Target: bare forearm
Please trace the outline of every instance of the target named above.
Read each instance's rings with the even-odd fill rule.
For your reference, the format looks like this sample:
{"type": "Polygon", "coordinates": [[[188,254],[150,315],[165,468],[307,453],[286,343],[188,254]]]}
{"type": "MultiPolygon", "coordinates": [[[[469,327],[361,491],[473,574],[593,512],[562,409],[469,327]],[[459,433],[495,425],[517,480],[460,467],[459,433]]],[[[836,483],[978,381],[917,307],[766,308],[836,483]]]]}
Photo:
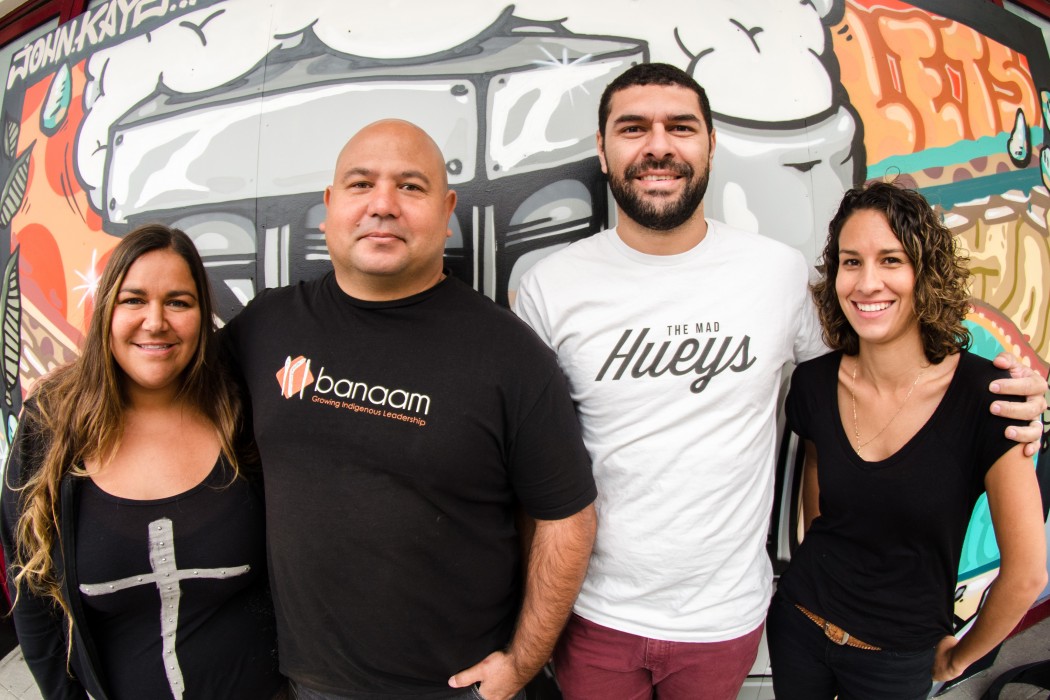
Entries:
{"type": "Polygon", "coordinates": [[[993,648],[1008,635],[1046,584],[1046,547],[1043,516],[1039,488],[1031,462],[1023,456],[1023,446],[1017,445],[1001,456],[985,475],[985,482],[990,512],[1001,559],[999,575],[992,584],[985,603],[973,627],[967,635],[956,643],[950,637],[939,646],[934,668],[935,679],[941,680],[954,677],[993,648]]]}
{"type": "Polygon", "coordinates": [[[1029,575],[1023,578],[1000,575],[993,583],[991,589],[974,625],[952,650],[949,672],[955,677],[994,648],[1014,629],[1045,584],[1046,579],[1044,570],[1041,575],[1029,575]]]}
{"type": "Polygon", "coordinates": [[[596,515],[592,504],[579,513],[563,520],[551,521],[536,521],[532,544],[527,562],[524,597],[515,632],[507,652],[519,674],[523,684],[534,676],[548,659],[570,613],[586,572],[595,535],[596,515]]]}
{"type": "Polygon", "coordinates": [[[552,650],[569,614],[585,575],[595,534],[596,518],[593,504],[578,513],[562,520],[532,520],[532,527],[522,527],[522,538],[532,538],[525,561],[525,592],[514,635],[507,649],[495,651],[471,667],[458,672],[448,680],[452,688],[463,688],[477,682],[477,692],[488,700],[508,700],[520,691],[550,657],[552,650]]]}

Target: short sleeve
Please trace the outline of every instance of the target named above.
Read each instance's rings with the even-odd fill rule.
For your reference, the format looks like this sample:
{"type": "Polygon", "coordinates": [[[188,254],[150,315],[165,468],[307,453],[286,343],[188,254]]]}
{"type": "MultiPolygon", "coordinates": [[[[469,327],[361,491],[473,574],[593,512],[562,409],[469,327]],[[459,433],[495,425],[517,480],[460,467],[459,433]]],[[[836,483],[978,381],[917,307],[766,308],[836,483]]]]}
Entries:
{"type": "Polygon", "coordinates": [[[562,372],[555,366],[533,405],[526,411],[513,434],[509,458],[511,480],[518,499],[528,515],[538,519],[553,520],[565,518],[578,512],[594,501],[597,492],[591,469],[591,461],[582,440],[577,416],[562,372]]]}
{"type": "Polygon", "coordinates": [[[787,428],[804,439],[811,439],[811,434],[807,424],[812,412],[808,410],[806,397],[808,386],[807,374],[809,374],[807,365],[801,365],[794,370],[791,376],[790,386],[785,405],[785,416],[787,428]]]}
{"type": "Polygon", "coordinates": [[[798,254],[799,268],[797,273],[798,283],[798,307],[795,317],[798,321],[793,346],[793,354],[796,362],[801,363],[827,354],[829,350],[824,341],[816,305],[810,292],[808,275],[804,258],[798,254]]]}
{"type": "Polygon", "coordinates": [[[543,307],[543,301],[541,289],[536,277],[535,268],[526,273],[522,280],[513,305],[513,312],[530,327],[545,344],[552,346],[550,325],[543,307]]]}
{"type": "Polygon", "coordinates": [[[979,485],[983,491],[983,480],[988,471],[1001,457],[1018,443],[1006,437],[1005,432],[1008,427],[1013,426],[1022,427],[1028,425],[1025,421],[1009,419],[991,413],[990,406],[995,400],[1024,401],[1025,397],[993,394],[988,388],[992,381],[1009,377],[1009,373],[994,367],[990,361],[971,356],[976,361],[981,364],[981,371],[970,381],[971,389],[978,394],[976,423],[974,453],[977,457],[979,485]]]}

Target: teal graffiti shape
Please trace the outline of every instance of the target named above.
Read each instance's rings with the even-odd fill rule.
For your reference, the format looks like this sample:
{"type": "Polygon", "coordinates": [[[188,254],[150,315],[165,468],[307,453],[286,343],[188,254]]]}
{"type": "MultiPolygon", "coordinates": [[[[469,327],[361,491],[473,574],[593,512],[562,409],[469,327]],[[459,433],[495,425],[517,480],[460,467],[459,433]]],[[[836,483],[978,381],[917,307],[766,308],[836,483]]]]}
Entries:
{"type": "Polygon", "coordinates": [[[72,85],[72,77],[68,64],[62,64],[53,77],[41,113],[41,131],[48,136],[54,135],[64,123],[68,113],[71,101],[72,85]]]}

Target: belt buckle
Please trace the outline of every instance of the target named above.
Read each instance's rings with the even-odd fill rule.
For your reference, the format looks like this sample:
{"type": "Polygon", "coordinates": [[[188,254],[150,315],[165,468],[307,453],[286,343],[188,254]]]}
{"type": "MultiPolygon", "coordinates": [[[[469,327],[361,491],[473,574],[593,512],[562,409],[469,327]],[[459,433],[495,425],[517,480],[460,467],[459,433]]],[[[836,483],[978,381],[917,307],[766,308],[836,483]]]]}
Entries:
{"type": "Polygon", "coordinates": [[[848,632],[837,626],[825,620],[824,622],[823,629],[825,636],[834,643],[840,646],[844,646],[848,643],[850,636],[848,632]]]}

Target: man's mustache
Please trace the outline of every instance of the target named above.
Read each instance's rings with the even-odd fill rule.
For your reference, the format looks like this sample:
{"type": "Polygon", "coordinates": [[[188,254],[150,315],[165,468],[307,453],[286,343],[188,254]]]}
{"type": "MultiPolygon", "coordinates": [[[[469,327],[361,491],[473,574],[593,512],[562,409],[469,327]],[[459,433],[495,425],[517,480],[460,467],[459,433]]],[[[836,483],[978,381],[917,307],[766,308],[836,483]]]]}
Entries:
{"type": "Polygon", "coordinates": [[[628,166],[624,173],[627,178],[635,178],[641,176],[644,172],[652,170],[659,170],[668,171],[678,176],[689,178],[693,176],[694,172],[693,168],[688,163],[676,161],[673,157],[668,157],[661,160],[653,158],[647,158],[641,162],[628,166]]]}

